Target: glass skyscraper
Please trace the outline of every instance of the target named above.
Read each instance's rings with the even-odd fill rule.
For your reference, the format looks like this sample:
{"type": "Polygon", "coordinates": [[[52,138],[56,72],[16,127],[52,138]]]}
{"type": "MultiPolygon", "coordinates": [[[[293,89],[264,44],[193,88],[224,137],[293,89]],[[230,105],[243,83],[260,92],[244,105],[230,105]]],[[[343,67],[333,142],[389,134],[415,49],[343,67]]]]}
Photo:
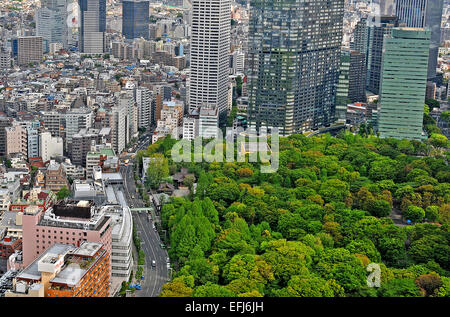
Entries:
{"type": "Polygon", "coordinates": [[[380,91],[378,129],[381,138],[386,138],[409,139],[422,140],[422,130],[424,105],[427,77],[427,69],[431,31],[420,28],[394,28],[390,36],[385,38],[383,58],[382,77],[380,91]]]}
{"type": "Polygon", "coordinates": [[[133,39],[142,37],[147,40],[149,39],[149,0],[124,0],[122,4],[123,15],[122,28],[122,34],[128,39],[133,39]]]}
{"type": "Polygon", "coordinates": [[[396,16],[373,16],[368,21],[368,41],[367,64],[367,89],[375,94],[379,94],[380,83],[382,63],[382,57],[384,38],[385,35],[390,35],[392,28],[397,27],[398,25],[398,20],[396,16]]]}
{"type": "Polygon", "coordinates": [[[106,30],[106,0],[78,0],[80,8],[80,25],[79,44],[80,52],[87,53],[100,54],[104,52],[105,48],[105,43],[104,34],[106,30]]]}
{"type": "Polygon", "coordinates": [[[61,43],[65,47],[67,47],[68,33],[69,32],[66,21],[68,14],[67,10],[68,0],[41,0],[41,8],[36,9],[36,35],[41,36],[50,43],[61,43]]]}
{"type": "Polygon", "coordinates": [[[444,0],[396,0],[396,15],[399,19],[399,23],[406,23],[406,27],[423,28],[427,28],[431,30],[430,52],[429,56],[428,71],[427,77],[432,80],[436,77],[436,73],[438,54],[441,37],[441,24],[443,9],[443,4],[444,0]]]}
{"type": "Polygon", "coordinates": [[[249,94],[248,117],[250,126],[255,129],[278,127],[280,134],[285,135],[307,131],[329,125],[335,121],[336,88],[338,79],[343,31],[344,0],[317,0],[313,1],[295,0],[252,0],[249,25],[249,94]]]}

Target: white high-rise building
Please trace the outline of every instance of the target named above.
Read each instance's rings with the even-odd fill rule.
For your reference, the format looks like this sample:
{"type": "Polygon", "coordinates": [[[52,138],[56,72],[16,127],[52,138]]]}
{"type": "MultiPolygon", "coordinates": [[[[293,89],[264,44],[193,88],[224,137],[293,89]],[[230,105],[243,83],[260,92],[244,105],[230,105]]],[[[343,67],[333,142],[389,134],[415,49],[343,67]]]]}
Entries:
{"type": "Polygon", "coordinates": [[[152,112],[153,92],[149,89],[145,87],[141,87],[136,90],[136,96],[135,94],[136,101],[138,108],[138,127],[147,129],[151,126],[152,122],[152,112]]]}
{"type": "Polygon", "coordinates": [[[138,132],[138,109],[135,102],[133,95],[133,90],[126,90],[121,92],[118,99],[118,103],[119,107],[126,107],[128,113],[127,118],[128,116],[128,121],[127,128],[128,126],[127,135],[127,143],[134,137],[136,137],[138,132]]]}
{"type": "Polygon", "coordinates": [[[67,24],[68,11],[67,10],[68,0],[41,0],[41,8],[36,10],[36,32],[37,36],[41,36],[50,43],[61,43],[65,47],[67,47],[68,35],[69,30],[67,24]]]}
{"type": "Polygon", "coordinates": [[[190,49],[191,61],[189,99],[190,109],[195,109],[206,104],[212,106],[216,106],[222,116],[226,115],[229,65],[230,39],[231,17],[231,4],[230,0],[192,0],[192,24],[191,45],[190,49]]]}
{"type": "Polygon", "coordinates": [[[63,139],[60,137],[53,137],[50,132],[46,131],[40,134],[39,139],[40,157],[41,155],[43,162],[50,160],[50,158],[56,156],[63,155],[63,139]]]}
{"type": "Polygon", "coordinates": [[[128,107],[124,104],[120,104],[111,108],[110,124],[111,130],[111,140],[114,151],[119,155],[125,148],[128,141],[129,122],[128,113],[128,107]]]}

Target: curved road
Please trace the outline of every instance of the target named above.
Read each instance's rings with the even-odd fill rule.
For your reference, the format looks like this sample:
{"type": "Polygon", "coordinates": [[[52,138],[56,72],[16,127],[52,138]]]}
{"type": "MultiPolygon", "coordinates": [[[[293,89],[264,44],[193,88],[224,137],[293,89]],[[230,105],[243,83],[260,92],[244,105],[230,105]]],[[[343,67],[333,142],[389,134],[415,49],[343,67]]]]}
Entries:
{"type": "MultiPolygon", "coordinates": [[[[136,297],[158,297],[162,289],[162,285],[168,282],[168,274],[167,261],[168,255],[166,250],[161,247],[161,241],[157,231],[153,227],[153,221],[148,220],[147,212],[139,213],[133,210],[133,222],[140,237],[142,248],[146,255],[143,273],[145,278],[141,283],[142,289],[135,292],[136,297]],[[156,266],[152,267],[152,261],[156,261],[156,266]]],[[[121,166],[119,171],[122,173],[124,182],[124,193],[127,201],[131,208],[142,208],[147,207],[140,197],[136,192],[136,188],[133,175],[133,169],[130,165],[135,162],[131,160],[129,166],[125,167],[121,166]]],[[[144,138],[144,142],[138,144],[136,151],[146,147],[149,141],[144,138]]]]}

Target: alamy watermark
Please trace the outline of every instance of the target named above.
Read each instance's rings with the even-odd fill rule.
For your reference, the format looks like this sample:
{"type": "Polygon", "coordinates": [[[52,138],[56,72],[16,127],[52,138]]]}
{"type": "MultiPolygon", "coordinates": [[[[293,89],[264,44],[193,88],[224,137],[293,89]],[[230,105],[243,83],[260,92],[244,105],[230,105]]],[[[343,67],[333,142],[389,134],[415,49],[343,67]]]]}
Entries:
{"type": "Polygon", "coordinates": [[[69,28],[76,28],[80,27],[81,12],[80,7],[77,1],[68,4],[66,10],[68,14],[67,17],[66,21],[68,29],[69,28]]]}
{"type": "Polygon", "coordinates": [[[185,139],[178,141],[173,147],[171,151],[172,158],[174,162],[223,162],[246,162],[246,157],[248,154],[248,162],[261,162],[261,173],[273,173],[277,171],[279,167],[279,139],[278,128],[273,128],[269,134],[263,132],[258,134],[251,130],[226,128],[225,139],[221,130],[217,128],[210,128],[203,131],[202,136],[198,137],[193,140],[194,144],[192,154],[192,141],[185,139]],[[207,144],[203,146],[204,138],[209,140],[207,144]],[[237,153],[235,158],[235,148],[237,153]],[[268,137],[270,137],[270,146],[269,141],[268,137]]]}
{"type": "Polygon", "coordinates": [[[381,269],[379,264],[375,263],[370,263],[366,268],[367,272],[371,272],[370,273],[367,277],[367,286],[372,288],[375,287],[379,288],[381,285],[381,269]]]}

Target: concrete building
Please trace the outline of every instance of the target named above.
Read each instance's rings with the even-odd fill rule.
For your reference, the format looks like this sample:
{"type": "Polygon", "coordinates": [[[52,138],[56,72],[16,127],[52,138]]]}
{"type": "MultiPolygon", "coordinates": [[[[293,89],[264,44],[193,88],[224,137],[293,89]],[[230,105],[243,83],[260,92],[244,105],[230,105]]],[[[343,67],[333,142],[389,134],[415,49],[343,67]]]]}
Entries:
{"type": "Polygon", "coordinates": [[[431,31],[418,28],[393,28],[392,35],[385,38],[383,60],[382,78],[380,98],[379,102],[380,106],[378,122],[378,130],[381,138],[386,138],[408,139],[423,140],[423,135],[422,127],[423,121],[423,111],[427,78],[427,69],[431,31]]]}
{"type": "Polygon", "coordinates": [[[66,127],[65,130],[65,135],[66,149],[71,153],[72,140],[73,136],[77,134],[81,129],[87,129],[91,128],[93,120],[93,114],[91,110],[87,108],[74,108],[69,111],[64,115],[66,127]]]}
{"type": "Polygon", "coordinates": [[[217,108],[211,107],[201,107],[199,114],[199,118],[198,125],[199,136],[206,139],[213,138],[217,137],[218,133],[221,133],[219,127],[219,113],[217,108]]]}
{"type": "Polygon", "coordinates": [[[10,69],[11,67],[11,52],[7,50],[3,47],[1,47],[0,50],[0,69],[10,69]]]}
{"type": "Polygon", "coordinates": [[[110,261],[111,256],[102,243],[88,242],[84,242],[75,247],[69,244],[55,243],[49,248],[15,277],[13,284],[13,289],[6,292],[4,297],[108,297],[110,292],[110,274],[111,270],[110,261]]]}
{"type": "Polygon", "coordinates": [[[28,158],[37,157],[39,157],[39,130],[40,123],[39,121],[35,121],[28,125],[26,129],[27,129],[27,148],[28,158]]]}
{"type": "Polygon", "coordinates": [[[41,157],[44,162],[50,160],[51,157],[59,156],[63,156],[63,147],[64,149],[63,140],[61,137],[53,137],[50,132],[46,131],[39,134],[39,148],[40,148],[39,152],[41,157]]]}
{"type": "Polygon", "coordinates": [[[8,117],[0,117],[0,155],[5,155],[6,153],[6,142],[7,144],[6,136],[6,132],[5,128],[8,127],[10,127],[12,124],[13,119],[8,117]]]}
{"type": "Polygon", "coordinates": [[[24,37],[19,37],[17,40],[18,45],[17,49],[18,59],[18,66],[27,66],[31,63],[35,63],[38,64],[42,62],[43,54],[43,38],[39,36],[28,36],[24,37]]]}
{"type": "Polygon", "coordinates": [[[199,137],[199,133],[198,128],[199,130],[198,118],[190,117],[187,117],[183,118],[183,139],[190,140],[194,140],[198,135],[199,137]]]}
{"type": "Polygon", "coordinates": [[[111,246],[112,242],[111,229],[111,219],[90,203],[86,201],[78,202],[67,202],[60,204],[56,204],[44,212],[38,209],[27,211],[23,214],[23,265],[26,266],[33,262],[38,257],[44,253],[52,244],[59,243],[69,244],[76,246],[82,243],[83,241],[103,243],[107,251],[111,254],[111,246]]]}
{"type": "Polygon", "coordinates": [[[129,124],[128,109],[126,105],[122,104],[123,105],[118,105],[111,108],[110,122],[111,132],[111,141],[114,151],[118,154],[122,153],[126,146],[128,142],[129,128],[129,124]]]}
{"type": "Polygon", "coordinates": [[[97,129],[89,128],[91,129],[81,129],[78,133],[74,135],[72,141],[73,141],[71,155],[73,165],[78,165],[86,167],[86,156],[88,152],[90,152],[92,147],[96,145],[102,145],[111,144],[111,128],[102,128],[101,130],[97,129]]]}
{"type": "Polygon", "coordinates": [[[135,98],[137,104],[138,110],[138,127],[146,129],[150,127],[154,121],[154,113],[153,109],[154,103],[153,92],[149,89],[145,87],[141,87],[136,89],[135,98]]]}
{"type": "Polygon", "coordinates": [[[16,124],[11,127],[5,127],[6,137],[6,154],[9,155],[13,153],[21,153],[27,157],[28,153],[27,131],[25,127],[19,124],[16,124]]]}
{"type": "Polygon", "coordinates": [[[194,109],[206,104],[216,106],[223,121],[226,119],[229,61],[231,17],[230,15],[231,3],[229,0],[192,0],[192,28],[190,52],[191,56],[190,84],[189,95],[190,109],[194,109]]]}
{"type": "Polygon", "coordinates": [[[55,111],[40,111],[40,116],[42,123],[43,128],[44,128],[50,132],[52,136],[57,137],[63,136],[62,135],[62,129],[63,129],[62,125],[64,117],[65,116],[55,111]]]}
{"type": "Polygon", "coordinates": [[[62,164],[56,162],[52,160],[51,159],[50,164],[49,164],[45,173],[45,188],[51,190],[55,192],[57,192],[63,188],[64,187],[69,188],[69,184],[68,182],[66,173],[62,165],[62,164]]]}
{"type": "Polygon", "coordinates": [[[96,149],[95,151],[91,151],[87,153],[86,158],[86,164],[87,178],[91,178],[93,171],[94,167],[100,166],[101,167],[105,161],[109,158],[115,157],[114,149],[105,147],[105,148],[96,149]]]}

